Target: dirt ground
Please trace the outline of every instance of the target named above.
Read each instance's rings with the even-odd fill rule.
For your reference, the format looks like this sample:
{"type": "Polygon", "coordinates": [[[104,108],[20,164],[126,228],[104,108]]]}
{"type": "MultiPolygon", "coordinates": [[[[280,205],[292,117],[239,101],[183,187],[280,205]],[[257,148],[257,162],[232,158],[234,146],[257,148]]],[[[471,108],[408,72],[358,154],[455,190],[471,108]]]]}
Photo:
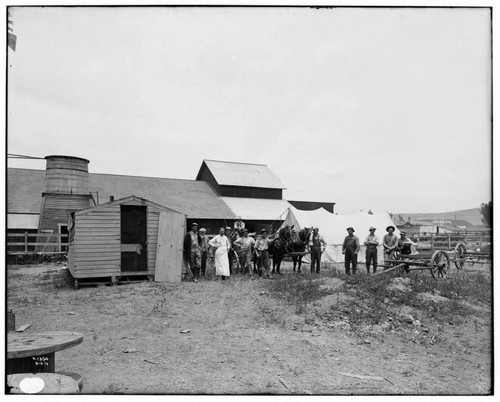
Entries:
{"type": "MultiPolygon", "coordinates": [[[[437,334],[437,342],[417,342],[421,328],[409,323],[404,331],[354,331],[342,320],[325,321],[319,318],[333,309],[340,300],[351,300],[343,292],[343,280],[333,277],[331,270],[324,270],[320,280],[333,293],[311,304],[299,315],[294,307],[270,296],[264,279],[250,281],[247,277],[235,276],[228,281],[207,281],[172,284],[145,282],[111,286],[83,287],[76,291],[66,285],[64,264],[46,264],[34,266],[8,266],[7,299],[8,307],[16,313],[16,326],[32,323],[27,333],[47,331],[72,331],[82,333],[85,341],[78,346],[56,353],[56,370],[78,372],[84,377],[83,394],[334,394],[487,394],[491,392],[492,322],[491,306],[474,305],[477,314],[458,325],[454,322],[428,323],[426,331],[437,334]]],[[[410,313],[424,321],[421,314],[415,310],[410,313]]],[[[491,266],[480,268],[489,275],[491,266]]],[[[284,275],[294,275],[287,266],[284,275]]]]}

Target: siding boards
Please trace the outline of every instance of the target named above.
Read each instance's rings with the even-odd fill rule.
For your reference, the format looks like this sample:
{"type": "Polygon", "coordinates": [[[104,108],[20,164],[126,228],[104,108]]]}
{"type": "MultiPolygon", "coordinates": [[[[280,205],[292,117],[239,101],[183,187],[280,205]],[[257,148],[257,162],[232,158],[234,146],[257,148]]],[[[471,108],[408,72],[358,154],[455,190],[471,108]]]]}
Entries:
{"type": "Polygon", "coordinates": [[[160,212],[156,208],[148,207],[147,224],[147,228],[148,232],[147,237],[148,244],[147,246],[148,258],[147,256],[148,264],[148,268],[147,270],[149,275],[154,275],[156,263],[156,253],[158,233],[159,218],[160,212]]]}
{"type": "Polygon", "coordinates": [[[98,277],[116,276],[120,275],[120,211],[119,206],[112,206],[102,211],[95,211],[77,215],[75,221],[75,236],[73,244],[74,256],[74,270],[77,278],[98,277]]]}
{"type": "MultiPolygon", "coordinates": [[[[155,275],[158,241],[158,233],[160,212],[167,214],[172,225],[170,231],[169,237],[173,238],[176,245],[173,260],[182,259],[182,241],[185,231],[185,215],[154,204],[144,199],[127,197],[126,199],[116,201],[105,207],[99,206],[98,210],[91,208],[78,212],[75,216],[74,240],[69,244],[68,256],[70,272],[76,278],[91,278],[117,276],[127,276],[127,272],[121,272],[121,205],[139,205],[147,207],[146,223],[147,227],[147,270],[143,275],[155,275]]],[[[177,263],[169,261],[169,264],[177,265],[177,263]]]]}

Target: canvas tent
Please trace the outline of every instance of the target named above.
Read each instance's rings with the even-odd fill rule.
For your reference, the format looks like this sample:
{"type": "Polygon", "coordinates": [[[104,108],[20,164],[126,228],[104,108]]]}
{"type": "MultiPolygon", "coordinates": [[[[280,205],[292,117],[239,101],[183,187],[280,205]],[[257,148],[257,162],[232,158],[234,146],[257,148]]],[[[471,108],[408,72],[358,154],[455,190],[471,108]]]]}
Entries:
{"type": "MultiPolygon", "coordinates": [[[[322,256],[322,262],[344,262],[344,256],[342,253],[342,244],[345,238],[348,234],[345,228],[352,226],[355,230],[355,234],[360,240],[361,249],[358,258],[358,262],[365,262],[365,256],[366,246],[363,244],[369,232],[369,227],[373,226],[377,229],[375,233],[378,237],[381,244],[386,233],[386,227],[395,225],[388,213],[376,214],[359,213],[347,215],[334,215],[322,208],[311,211],[303,211],[291,206],[281,227],[288,225],[293,226],[297,230],[313,226],[319,228],[319,232],[324,238],[327,243],[326,249],[322,256]]],[[[378,249],[378,260],[379,264],[383,264],[383,251],[382,244],[378,249]]],[[[395,233],[399,238],[399,230],[396,228],[395,233]]]]}

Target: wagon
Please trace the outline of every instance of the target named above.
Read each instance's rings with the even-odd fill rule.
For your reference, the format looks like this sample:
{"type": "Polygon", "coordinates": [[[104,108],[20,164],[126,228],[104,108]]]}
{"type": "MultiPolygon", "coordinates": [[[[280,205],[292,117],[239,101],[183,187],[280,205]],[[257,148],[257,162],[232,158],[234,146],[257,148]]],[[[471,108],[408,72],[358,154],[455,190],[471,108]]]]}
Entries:
{"type": "Polygon", "coordinates": [[[491,253],[474,251],[468,251],[465,246],[465,244],[460,242],[456,246],[454,250],[454,263],[457,269],[463,269],[465,262],[469,263],[473,265],[477,263],[481,264],[491,262],[492,257],[491,253]]]}
{"type": "Polygon", "coordinates": [[[402,254],[396,253],[393,260],[389,261],[389,265],[383,265],[389,268],[374,275],[378,275],[398,270],[405,270],[406,272],[417,271],[429,271],[434,279],[444,279],[450,271],[450,256],[446,251],[440,250],[432,250],[429,252],[425,252],[417,254],[402,254]]]}

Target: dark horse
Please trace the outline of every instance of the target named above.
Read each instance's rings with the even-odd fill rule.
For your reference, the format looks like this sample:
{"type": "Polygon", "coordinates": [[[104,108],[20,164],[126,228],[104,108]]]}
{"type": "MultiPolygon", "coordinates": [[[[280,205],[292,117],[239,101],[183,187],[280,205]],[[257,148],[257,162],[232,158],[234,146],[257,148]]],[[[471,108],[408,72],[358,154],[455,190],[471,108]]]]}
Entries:
{"type": "MultiPolygon", "coordinates": [[[[272,273],[276,272],[281,275],[280,266],[285,254],[296,253],[300,253],[305,251],[308,244],[308,239],[311,232],[311,228],[305,228],[297,232],[293,230],[293,226],[291,227],[287,226],[279,230],[278,235],[272,242],[270,246],[270,252],[273,257],[273,266],[272,273]]],[[[293,265],[294,273],[298,262],[298,268],[297,272],[301,272],[302,255],[292,255],[293,265]]]]}

